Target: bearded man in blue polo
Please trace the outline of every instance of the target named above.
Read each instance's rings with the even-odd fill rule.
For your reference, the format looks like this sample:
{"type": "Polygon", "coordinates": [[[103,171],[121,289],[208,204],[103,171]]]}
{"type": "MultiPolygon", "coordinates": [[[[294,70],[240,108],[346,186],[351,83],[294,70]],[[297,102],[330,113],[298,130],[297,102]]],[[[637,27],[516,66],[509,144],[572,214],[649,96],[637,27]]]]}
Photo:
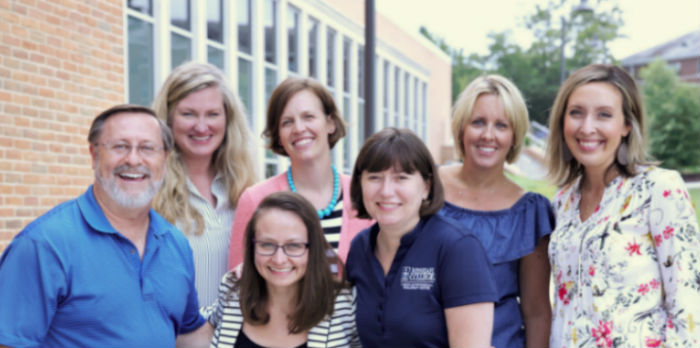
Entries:
{"type": "Polygon", "coordinates": [[[15,346],[70,347],[166,347],[181,343],[196,334],[205,322],[199,312],[194,280],[192,252],[184,235],[149,207],[163,180],[166,158],[174,143],[168,126],[159,121],[151,109],[130,105],[120,105],[102,112],[93,122],[88,137],[95,182],[78,198],[60,204],[31,223],[15,237],[0,258],[0,345],[15,346]]]}

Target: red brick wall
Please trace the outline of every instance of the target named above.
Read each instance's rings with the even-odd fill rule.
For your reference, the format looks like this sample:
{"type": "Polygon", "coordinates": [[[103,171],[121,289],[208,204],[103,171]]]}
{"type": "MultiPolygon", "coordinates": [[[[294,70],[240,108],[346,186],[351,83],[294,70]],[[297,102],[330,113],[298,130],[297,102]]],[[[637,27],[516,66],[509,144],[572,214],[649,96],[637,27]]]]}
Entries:
{"type": "Polygon", "coordinates": [[[68,0],[54,1],[26,0],[0,0],[0,253],[25,225],[57,204],[82,193],[93,179],[86,137],[92,119],[101,109],[125,101],[125,56],[123,4],[121,0],[68,0]]]}

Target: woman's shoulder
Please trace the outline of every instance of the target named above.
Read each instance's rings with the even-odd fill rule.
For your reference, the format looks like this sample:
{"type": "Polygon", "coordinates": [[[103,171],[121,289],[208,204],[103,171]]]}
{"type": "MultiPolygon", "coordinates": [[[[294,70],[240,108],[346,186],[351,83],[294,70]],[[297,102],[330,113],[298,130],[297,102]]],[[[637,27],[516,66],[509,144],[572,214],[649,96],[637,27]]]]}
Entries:
{"type": "Polygon", "coordinates": [[[283,172],[255,184],[244,191],[243,194],[250,196],[254,198],[263,198],[271,193],[286,190],[288,190],[288,187],[286,179],[286,172],[283,172]]]}

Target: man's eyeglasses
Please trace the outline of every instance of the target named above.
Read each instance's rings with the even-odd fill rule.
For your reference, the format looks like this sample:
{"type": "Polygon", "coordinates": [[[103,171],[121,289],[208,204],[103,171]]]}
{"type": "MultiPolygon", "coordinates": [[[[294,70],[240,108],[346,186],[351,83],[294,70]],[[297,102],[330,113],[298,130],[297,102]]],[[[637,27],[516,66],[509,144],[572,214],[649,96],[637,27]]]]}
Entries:
{"type": "Polygon", "coordinates": [[[284,254],[290,257],[298,257],[303,256],[307,249],[309,245],[309,243],[294,242],[281,245],[274,243],[270,242],[258,241],[254,240],[254,249],[257,254],[264,256],[271,256],[276,253],[278,248],[282,248],[284,254]]]}
{"type": "Polygon", "coordinates": [[[151,158],[161,154],[163,150],[163,147],[148,143],[140,144],[135,146],[127,142],[121,141],[112,142],[98,143],[96,145],[102,145],[110,152],[116,156],[123,157],[131,153],[132,149],[136,148],[138,154],[143,158],[151,158]]]}

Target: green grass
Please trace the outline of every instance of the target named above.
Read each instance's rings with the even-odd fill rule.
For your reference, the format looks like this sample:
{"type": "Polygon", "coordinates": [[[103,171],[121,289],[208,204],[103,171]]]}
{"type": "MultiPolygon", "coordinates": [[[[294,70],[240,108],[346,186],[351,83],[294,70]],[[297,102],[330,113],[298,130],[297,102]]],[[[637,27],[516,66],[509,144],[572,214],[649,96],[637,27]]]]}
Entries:
{"type": "Polygon", "coordinates": [[[537,180],[522,176],[512,175],[514,174],[507,173],[506,176],[512,180],[526,191],[530,191],[542,194],[543,195],[551,200],[555,195],[557,190],[556,186],[549,183],[545,180],[537,180]]]}
{"type": "Polygon", "coordinates": [[[699,225],[700,225],[700,188],[694,188],[696,189],[691,189],[690,188],[689,193],[691,197],[691,200],[693,203],[696,215],[697,216],[699,225]]]}

